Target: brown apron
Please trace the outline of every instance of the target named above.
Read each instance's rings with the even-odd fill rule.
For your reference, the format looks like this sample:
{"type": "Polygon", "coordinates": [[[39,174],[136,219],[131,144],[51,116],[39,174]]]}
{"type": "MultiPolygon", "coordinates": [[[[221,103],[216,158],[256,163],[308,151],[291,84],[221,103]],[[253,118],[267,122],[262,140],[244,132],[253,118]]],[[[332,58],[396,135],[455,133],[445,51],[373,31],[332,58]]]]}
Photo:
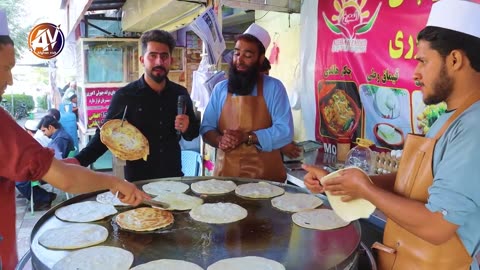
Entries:
{"type": "MultiPolygon", "coordinates": [[[[386,247],[391,249],[391,252],[387,252],[383,249],[379,249],[378,258],[378,265],[380,270],[405,270],[424,269],[431,270],[446,270],[469,269],[473,259],[468,253],[457,234],[446,242],[440,245],[434,245],[424,240],[405,230],[391,219],[387,219],[384,234],[383,243],[386,247]]],[[[426,138],[422,136],[410,134],[407,137],[398,171],[396,177],[394,188],[394,192],[409,198],[426,203],[428,199],[428,189],[433,183],[432,161],[434,149],[436,142],[443,134],[451,123],[466,109],[476,102],[480,98],[470,98],[467,102],[460,106],[441,128],[434,138],[426,138]]]]}
{"type": "MultiPolygon", "coordinates": [[[[227,152],[218,149],[216,159],[214,173],[215,176],[242,177],[248,178],[263,179],[280,182],[286,181],[286,172],[279,149],[268,152],[259,151],[256,146],[243,143],[231,151],[227,152]]],[[[247,132],[268,128],[272,126],[272,120],[263,96],[263,76],[260,76],[257,82],[257,96],[232,96],[231,92],[228,94],[220,116],[218,128],[222,132],[227,129],[236,129],[247,132]]]]}

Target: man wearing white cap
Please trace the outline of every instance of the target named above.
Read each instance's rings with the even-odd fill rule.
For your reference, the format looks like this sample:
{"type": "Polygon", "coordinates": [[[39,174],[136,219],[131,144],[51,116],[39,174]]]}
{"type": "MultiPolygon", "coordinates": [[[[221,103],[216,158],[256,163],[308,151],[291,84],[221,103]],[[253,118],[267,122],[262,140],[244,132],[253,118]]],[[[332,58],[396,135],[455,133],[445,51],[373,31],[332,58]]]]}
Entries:
{"type": "Polygon", "coordinates": [[[213,90],[210,101],[206,108],[200,131],[207,143],[219,149],[216,158],[214,175],[223,176],[256,178],[284,182],[286,178],[286,174],[279,149],[293,140],[293,123],[287,94],[284,86],[279,80],[265,75],[259,71],[265,57],[265,51],[271,41],[267,31],[254,23],[244,33],[238,37],[235,45],[233,58],[229,73],[228,80],[218,83],[213,90]]]}
{"type": "Polygon", "coordinates": [[[433,4],[427,25],[418,35],[418,51],[416,57],[418,64],[414,72],[414,80],[422,87],[424,104],[434,104],[445,101],[447,105],[447,112],[436,121],[425,137],[410,135],[407,138],[398,172],[394,175],[371,177],[375,185],[370,182],[367,176],[354,170],[347,170],[339,177],[325,181],[323,188],[318,185],[318,180],[325,175],[324,171],[309,166],[305,167],[309,172],[305,178],[306,187],[315,192],[330,191],[336,195],[346,196],[345,200],[364,198],[376,205],[388,218],[384,233],[383,243],[375,243],[373,247],[379,249],[378,258],[379,269],[480,269],[475,257],[480,248],[480,231],[477,226],[480,222],[480,167],[478,163],[480,159],[480,141],[478,137],[480,130],[478,123],[480,114],[480,3],[463,0],[442,0],[433,4]]]}
{"type": "MultiPolygon", "coordinates": [[[[15,222],[15,179],[42,179],[56,187],[70,193],[83,193],[98,190],[109,189],[114,193],[119,191],[123,202],[136,205],[140,203],[143,197],[148,197],[147,195],[128,182],[110,175],[93,172],[83,167],[66,164],[53,158],[53,153],[40,145],[18,125],[4,109],[0,107],[0,121],[2,128],[0,135],[0,148],[4,154],[0,155],[0,212],[2,216],[0,224],[0,269],[11,270],[17,265],[15,222]]],[[[0,10],[0,100],[7,86],[13,83],[11,71],[15,64],[14,44],[9,35],[5,11],[0,10]]]]}

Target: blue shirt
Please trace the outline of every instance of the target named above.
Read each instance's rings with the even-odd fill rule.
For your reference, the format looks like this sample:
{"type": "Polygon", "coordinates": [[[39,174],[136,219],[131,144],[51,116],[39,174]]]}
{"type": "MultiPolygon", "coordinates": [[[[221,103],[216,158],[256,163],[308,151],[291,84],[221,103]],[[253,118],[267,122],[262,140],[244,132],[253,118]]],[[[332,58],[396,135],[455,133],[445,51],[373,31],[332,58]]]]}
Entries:
{"type": "MultiPolygon", "coordinates": [[[[293,120],[287,93],[283,84],[277,79],[264,75],[263,95],[272,120],[272,126],[268,128],[254,131],[259,141],[259,149],[266,152],[278,149],[289,143],[293,140],[293,120]]],[[[228,81],[224,80],[215,86],[208,104],[205,110],[200,130],[202,136],[210,130],[217,130],[218,126],[218,122],[228,93],[228,81]]],[[[251,95],[256,97],[257,93],[256,85],[251,95]]]]}
{"type": "MultiPolygon", "coordinates": [[[[479,164],[480,156],[480,139],[479,141],[480,127],[478,120],[480,116],[480,102],[477,102],[461,114],[450,126],[437,142],[435,147],[433,159],[433,171],[434,177],[433,184],[429,189],[429,197],[426,207],[433,212],[441,212],[446,220],[459,226],[457,232],[467,251],[474,259],[471,269],[480,269],[474,256],[480,250],[480,229],[478,229],[480,222],[480,168],[479,164]]],[[[433,137],[454,112],[449,112],[441,116],[434,124],[426,135],[428,137],[433,137]]]]}
{"type": "Polygon", "coordinates": [[[52,134],[50,143],[48,144],[48,148],[51,148],[55,150],[55,158],[58,159],[62,159],[67,157],[70,151],[74,150],[73,140],[70,135],[66,132],[64,128],[60,126],[61,127],[56,130],[57,131],[52,134]]]}

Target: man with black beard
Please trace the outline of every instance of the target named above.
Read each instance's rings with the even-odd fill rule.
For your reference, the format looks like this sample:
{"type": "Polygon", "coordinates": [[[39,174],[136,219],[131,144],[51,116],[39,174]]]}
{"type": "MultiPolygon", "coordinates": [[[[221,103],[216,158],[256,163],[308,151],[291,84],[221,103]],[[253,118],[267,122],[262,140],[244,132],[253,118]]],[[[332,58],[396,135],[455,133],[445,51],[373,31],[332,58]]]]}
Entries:
{"type": "MultiPolygon", "coordinates": [[[[125,168],[125,178],[130,181],[158,178],[183,176],[181,169],[181,151],[179,143],[180,138],[177,134],[178,130],[184,139],[189,141],[197,137],[199,133],[199,121],[195,116],[192,102],[187,91],[184,87],[170,81],[167,76],[173,60],[172,53],[175,46],[175,40],[168,32],[160,30],[153,30],[144,33],[141,38],[143,56],[142,54],[139,59],[145,69],[145,74],[139,79],[121,88],[114,94],[106,116],[106,121],[113,119],[121,119],[126,108],[125,120],[139,129],[148,140],[150,149],[146,162],[142,159],[133,161],[127,161],[125,168]],[[177,102],[180,95],[185,96],[185,113],[177,116],[177,102]]],[[[89,143],[75,158],[66,160],[68,162],[79,163],[83,166],[87,166],[97,160],[108,149],[100,140],[99,128],[89,143]]]]}
{"type": "Polygon", "coordinates": [[[200,131],[205,142],[218,149],[215,163],[214,176],[242,177],[264,179],[281,182],[286,181],[286,173],[280,153],[280,148],[290,143],[293,138],[293,121],[287,94],[282,82],[259,71],[265,57],[265,51],[271,41],[268,31],[253,23],[236,41],[232,63],[229,72],[228,80],[218,83],[215,87],[205,111],[200,131]]]}
{"type": "Polygon", "coordinates": [[[329,191],[334,195],[342,196],[345,201],[360,198],[368,200],[381,210],[388,218],[385,227],[383,243],[375,243],[373,247],[379,249],[378,256],[379,269],[480,269],[475,257],[480,252],[480,231],[477,226],[480,222],[480,150],[480,126],[478,122],[480,115],[480,16],[480,3],[463,0],[442,0],[433,4],[427,25],[418,35],[418,50],[416,56],[418,63],[413,75],[414,79],[422,89],[425,104],[434,104],[444,101],[447,105],[447,112],[438,118],[425,137],[408,134],[397,174],[369,177],[357,169],[348,169],[341,172],[339,177],[325,180],[322,187],[319,181],[327,172],[310,166],[304,166],[309,173],[304,178],[306,187],[313,192],[329,191]]]}

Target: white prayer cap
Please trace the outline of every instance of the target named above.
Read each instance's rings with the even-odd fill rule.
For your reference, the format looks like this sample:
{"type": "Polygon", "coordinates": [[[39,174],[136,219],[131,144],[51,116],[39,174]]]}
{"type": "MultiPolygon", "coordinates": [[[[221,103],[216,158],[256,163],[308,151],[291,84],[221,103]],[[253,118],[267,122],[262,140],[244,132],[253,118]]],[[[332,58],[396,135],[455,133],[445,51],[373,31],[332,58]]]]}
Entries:
{"type": "Polygon", "coordinates": [[[32,120],[27,120],[25,123],[24,127],[29,130],[32,131],[37,131],[38,127],[38,121],[32,120]]]}
{"type": "Polygon", "coordinates": [[[271,39],[269,33],[265,29],[258,25],[254,23],[253,22],[243,34],[248,34],[252,35],[258,39],[263,45],[266,51],[271,41],[271,39]]]}
{"type": "Polygon", "coordinates": [[[432,5],[432,7],[427,24],[427,26],[433,26],[452,30],[474,36],[480,39],[480,4],[467,0],[440,0],[432,5]]]}
{"type": "Polygon", "coordinates": [[[0,36],[8,36],[9,34],[9,32],[7,18],[5,10],[0,9],[0,36]]]}

